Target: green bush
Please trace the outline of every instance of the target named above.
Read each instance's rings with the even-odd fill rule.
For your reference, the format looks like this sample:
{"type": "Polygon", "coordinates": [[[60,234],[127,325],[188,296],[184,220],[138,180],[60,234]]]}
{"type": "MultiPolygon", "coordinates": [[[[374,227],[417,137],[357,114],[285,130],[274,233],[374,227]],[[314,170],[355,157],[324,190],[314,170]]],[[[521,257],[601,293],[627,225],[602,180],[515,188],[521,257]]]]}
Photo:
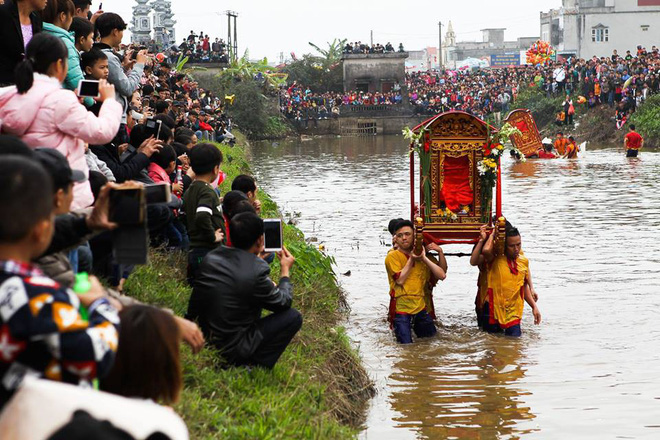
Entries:
{"type": "Polygon", "coordinates": [[[645,146],[656,147],[660,146],[660,94],[656,94],[647,99],[637,110],[632,116],[629,123],[636,125],[636,130],[645,138],[645,146]]]}

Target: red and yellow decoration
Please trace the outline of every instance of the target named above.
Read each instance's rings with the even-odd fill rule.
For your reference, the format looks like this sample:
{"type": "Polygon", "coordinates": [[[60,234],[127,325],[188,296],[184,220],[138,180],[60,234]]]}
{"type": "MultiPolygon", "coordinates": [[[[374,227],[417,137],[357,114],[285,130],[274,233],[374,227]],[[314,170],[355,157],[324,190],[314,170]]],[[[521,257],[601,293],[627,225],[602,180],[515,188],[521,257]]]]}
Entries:
{"type": "Polygon", "coordinates": [[[538,40],[526,51],[526,63],[534,65],[544,65],[548,64],[553,58],[556,52],[552,46],[548,42],[540,40],[538,40]]]}

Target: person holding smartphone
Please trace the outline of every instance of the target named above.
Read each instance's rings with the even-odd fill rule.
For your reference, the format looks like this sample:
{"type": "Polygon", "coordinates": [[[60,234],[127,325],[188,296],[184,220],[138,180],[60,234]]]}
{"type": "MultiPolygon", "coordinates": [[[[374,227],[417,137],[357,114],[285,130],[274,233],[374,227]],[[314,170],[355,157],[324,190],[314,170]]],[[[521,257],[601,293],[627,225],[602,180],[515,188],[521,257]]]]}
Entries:
{"type": "Polygon", "coordinates": [[[270,266],[259,256],[264,249],[264,222],[256,213],[244,212],[234,216],[229,224],[232,232],[233,247],[222,246],[211,251],[202,262],[188,306],[187,320],[197,320],[210,343],[220,350],[223,356],[230,364],[238,366],[255,366],[272,369],[302,325],[302,314],[292,307],[293,287],[289,277],[295,259],[284,246],[277,254],[281,266],[279,284],[270,279],[270,266]],[[274,313],[262,318],[263,308],[274,313]]]}

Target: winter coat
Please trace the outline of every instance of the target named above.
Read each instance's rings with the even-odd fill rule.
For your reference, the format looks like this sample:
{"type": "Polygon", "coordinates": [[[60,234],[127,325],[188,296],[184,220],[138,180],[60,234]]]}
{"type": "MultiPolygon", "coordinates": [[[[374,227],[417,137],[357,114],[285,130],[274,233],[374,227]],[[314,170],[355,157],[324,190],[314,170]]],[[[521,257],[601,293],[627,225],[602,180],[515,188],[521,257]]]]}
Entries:
{"type": "MultiPolygon", "coordinates": [[[[88,175],[88,168],[85,158],[85,143],[103,144],[111,141],[118,131],[121,119],[121,106],[114,100],[108,99],[103,103],[98,117],[85,109],[73,92],[62,89],[58,79],[35,73],[33,86],[24,94],[19,94],[13,85],[0,91],[0,128],[2,132],[16,136],[32,148],[47,147],[56,149],[66,157],[72,169],[80,170],[88,175]]],[[[93,204],[93,195],[88,181],[75,184],[72,209],[81,209],[93,204]]]]}
{"type": "MultiPolygon", "coordinates": [[[[15,1],[6,0],[0,8],[0,84],[14,84],[14,69],[24,58],[25,49],[17,5],[15,1]]],[[[42,31],[42,20],[39,12],[31,12],[30,17],[32,25],[33,36],[42,31]]]]}
{"type": "MultiPolygon", "coordinates": [[[[43,23],[43,32],[54,36],[62,40],[67,49],[68,55],[68,68],[67,75],[63,83],[63,87],[69,90],[76,91],[81,80],[84,79],[83,73],[81,69],[79,52],[75,46],[75,34],[50,23],[43,23]]],[[[94,105],[94,101],[91,97],[86,97],[84,102],[87,107],[94,105]]]]}

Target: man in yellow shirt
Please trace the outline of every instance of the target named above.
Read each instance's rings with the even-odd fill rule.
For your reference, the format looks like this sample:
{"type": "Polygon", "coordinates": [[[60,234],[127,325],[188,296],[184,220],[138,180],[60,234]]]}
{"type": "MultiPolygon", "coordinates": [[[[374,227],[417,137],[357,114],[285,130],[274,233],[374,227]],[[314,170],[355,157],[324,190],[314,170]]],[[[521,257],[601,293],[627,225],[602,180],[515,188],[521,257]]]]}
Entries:
{"type": "Polygon", "coordinates": [[[482,319],[483,329],[491,333],[503,333],[508,336],[521,336],[521,321],[525,301],[529,304],[532,309],[535,324],[541,324],[541,315],[535,301],[533,289],[529,285],[531,278],[529,274],[529,261],[521,251],[521,239],[519,231],[513,227],[507,227],[506,234],[505,250],[503,255],[495,256],[493,252],[493,233],[484,246],[482,251],[487,270],[486,277],[487,289],[482,319]]]}
{"type": "Polygon", "coordinates": [[[395,241],[398,249],[388,252],[385,262],[390,288],[390,312],[389,321],[394,330],[398,343],[412,343],[412,330],[419,337],[429,337],[435,335],[437,331],[432,316],[433,305],[430,299],[430,291],[435,283],[439,280],[444,280],[446,276],[446,261],[440,247],[434,246],[434,250],[439,250],[441,262],[439,263],[431,257],[427,256],[425,248],[419,255],[413,254],[414,242],[414,228],[412,222],[407,219],[398,223],[395,228],[395,241]]]}

